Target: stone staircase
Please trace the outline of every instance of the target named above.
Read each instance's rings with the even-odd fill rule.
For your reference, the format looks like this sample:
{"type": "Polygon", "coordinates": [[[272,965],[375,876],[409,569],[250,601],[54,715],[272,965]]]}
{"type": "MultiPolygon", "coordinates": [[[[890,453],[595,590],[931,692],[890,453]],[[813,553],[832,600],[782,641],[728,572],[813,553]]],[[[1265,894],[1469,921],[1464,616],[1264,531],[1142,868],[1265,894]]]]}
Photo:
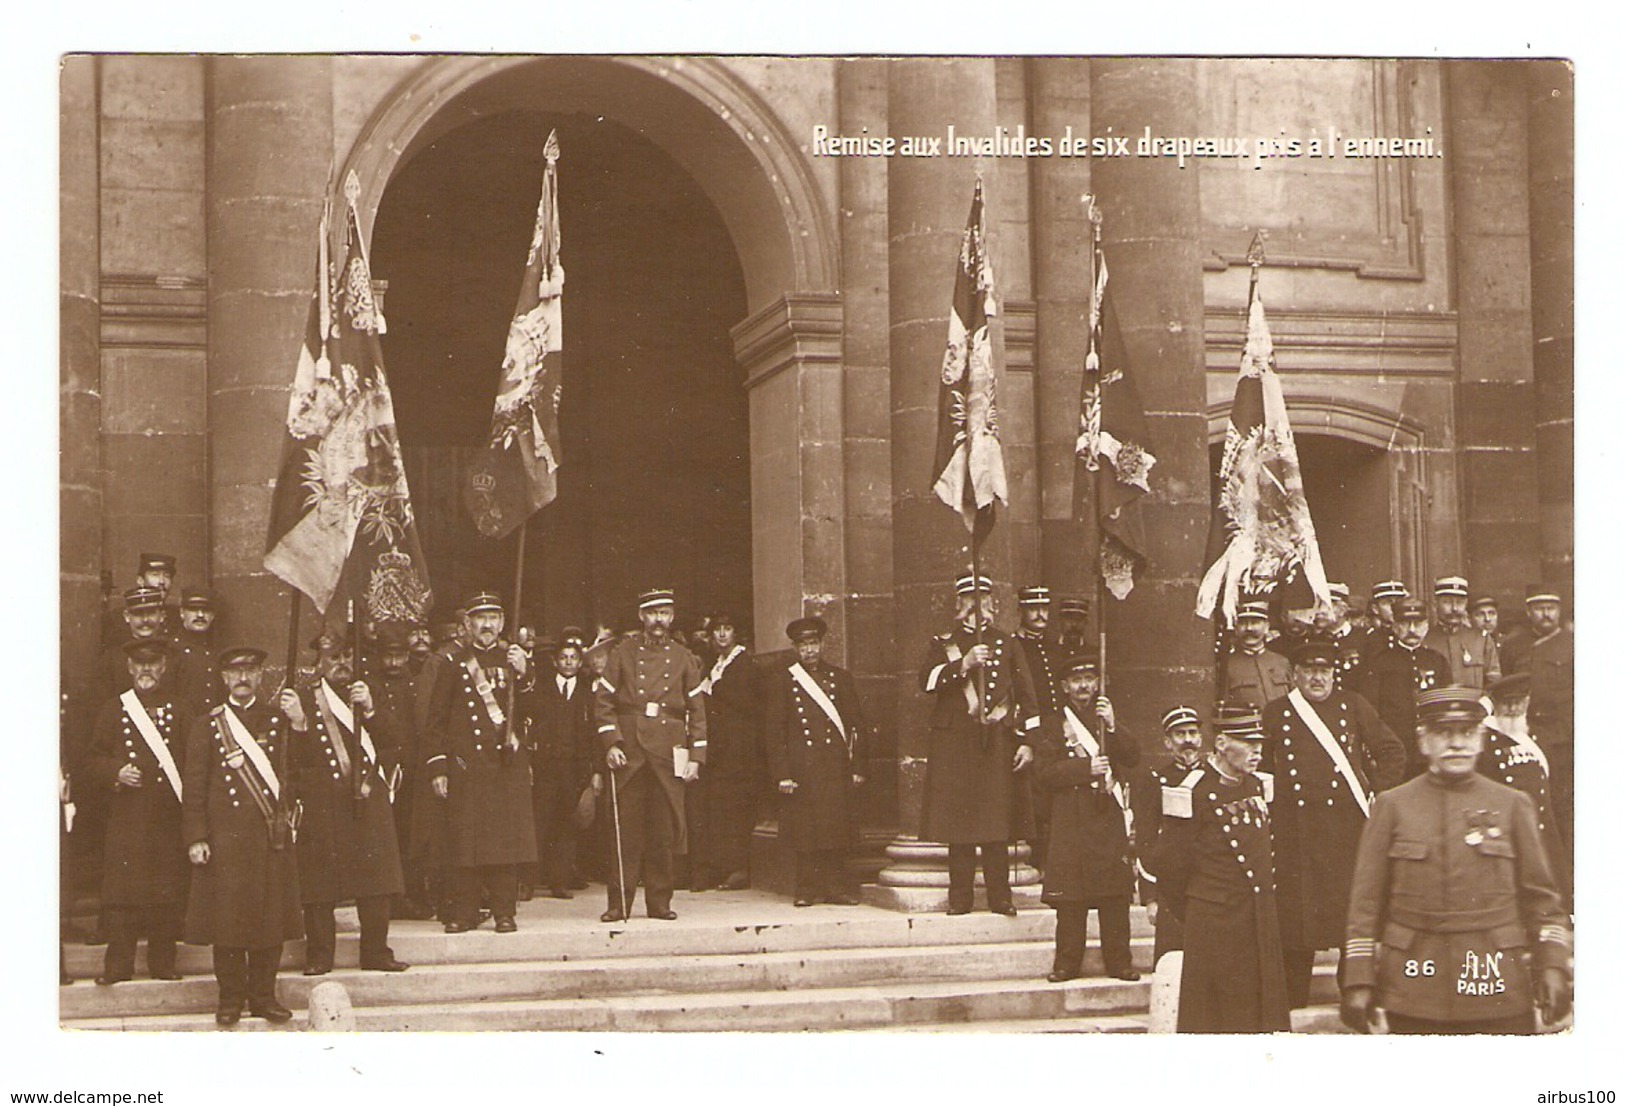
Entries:
{"type": "MultiPolygon", "coordinates": [[[[337,969],[325,978],[302,977],[302,946],[293,942],[286,948],[278,995],[297,1015],[284,1030],[304,1028],[310,987],[326,978],[346,985],[360,1030],[703,1031],[889,1030],[893,1031],[1146,1032],[1153,937],[1142,910],[1133,911],[1134,957],[1146,979],[1133,983],[1104,978],[1093,931],[1083,979],[1057,985],[1042,979],[1051,963],[1054,917],[1050,909],[1025,909],[1014,920],[981,912],[959,917],[900,914],[868,906],[795,908],[779,897],[751,891],[677,896],[674,923],[635,917],[612,926],[597,922],[603,894],[595,889],[571,901],[539,900],[521,904],[518,933],[498,935],[489,926],[469,934],[445,935],[437,923],[401,921],[392,926],[391,946],[413,969],[394,975],[358,971],[354,911],[341,910],[337,969]]],[[[69,970],[79,981],[60,990],[60,1024],[69,1029],[213,1030],[214,985],[207,948],[182,947],[179,983],[139,979],[105,988],[94,985],[102,948],[69,946],[69,970]]],[[[1335,1005],[1299,1012],[1306,1031],[1336,1028],[1335,1005]]],[[[1329,963],[1317,967],[1316,1000],[1335,1003],[1329,963]]],[[[245,1017],[237,1031],[270,1029],[263,1021],[245,1017]]]]}

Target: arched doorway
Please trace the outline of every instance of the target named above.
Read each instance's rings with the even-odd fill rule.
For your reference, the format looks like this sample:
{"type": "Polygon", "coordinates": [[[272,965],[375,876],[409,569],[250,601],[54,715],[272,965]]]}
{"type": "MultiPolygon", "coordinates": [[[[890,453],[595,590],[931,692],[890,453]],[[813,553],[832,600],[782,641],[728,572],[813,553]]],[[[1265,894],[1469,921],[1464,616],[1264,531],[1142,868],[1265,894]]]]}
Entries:
{"type": "Polygon", "coordinates": [[[564,389],[560,412],[563,451],[558,498],[533,518],[527,538],[524,614],[546,629],[601,619],[623,627],[631,620],[636,592],[655,583],[677,587],[686,617],[721,604],[748,618],[751,606],[749,427],[743,375],[734,361],[729,328],[747,313],[742,272],[723,220],[693,179],[660,147],[610,119],[529,108],[467,118],[420,146],[396,167],[379,205],[372,233],[374,273],[386,282],[390,331],[383,341],[429,569],[444,609],[482,585],[512,593],[516,537],[493,542],[477,535],[459,499],[466,462],[485,440],[506,332],[530,238],[543,166],[541,150],[550,127],[560,139],[560,214],[565,272],[564,389]]]}

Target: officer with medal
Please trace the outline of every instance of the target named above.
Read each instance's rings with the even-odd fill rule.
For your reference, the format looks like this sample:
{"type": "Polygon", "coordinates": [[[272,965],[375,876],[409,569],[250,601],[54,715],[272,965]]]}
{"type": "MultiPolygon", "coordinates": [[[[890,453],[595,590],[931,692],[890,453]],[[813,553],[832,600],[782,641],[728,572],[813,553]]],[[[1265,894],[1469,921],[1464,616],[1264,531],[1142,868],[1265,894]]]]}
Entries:
{"type": "Polygon", "coordinates": [[[1172,911],[1183,927],[1184,943],[1177,1032],[1257,1033],[1289,1030],[1290,1024],[1274,889],[1269,803],[1273,797],[1273,780],[1258,771],[1265,735],[1258,712],[1245,704],[1219,704],[1214,749],[1204,768],[1178,785],[1162,789],[1163,818],[1151,866],[1158,883],[1159,911],[1172,911]]]}
{"type": "Polygon", "coordinates": [[[990,578],[967,575],[956,581],[956,628],[932,638],[920,675],[920,688],[933,698],[921,837],[947,845],[950,883],[947,914],[958,915],[972,911],[977,854],[980,849],[989,911],[1007,916],[1017,914],[1010,887],[1010,842],[1026,832],[1025,788],[1017,777],[1032,761],[1032,740],[1041,722],[1038,699],[1021,649],[990,625],[995,611],[990,578]]]}
{"type": "Polygon", "coordinates": [[[1541,839],[1568,905],[1572,899],[1572,868],[1566,844],[1559,833],[1551,798],[1549,757],[1530,728],[1528,714],[1530,677],[1527,673],[1515,673],[1504,677],[1490,687],[1488,696],[1493,709],[1486,721],[1484,754],[1480,758],[1478,770],[1487,777],[1523,792],[1534,802],[1541,839]]]}
{"type": "Polygon", "coordinates": [[[1165,761],[1149,766],[1131,786],[1140,899],[1155,930],[1153,965],[1164,953],[1183,948],[1183,933],[1178,917],[1171,911],[1162,909],[1159,901],[1158,882],[1152,870],[1162,823],[1162,788],[1186,786],[1205,767],[1203,722],[1197,711],[1188,705],[1177,705],[1164,712],[1161,721],[1164,746],[1170,757],[1165,761]]]}
{"type": "Polygon", "coordinates": [[[138,936],[146,934],[148,971],[153,979],[177,980],[176,947],[182,933],[188,884],[187,848],[182,838],[182,803],[186,737],[192,716],[178,705],[165,677],[172,649],[166,638],[127,641],[124,648],[131,687],[103,706],[95,724],[81,777],[83,784],[106,795],[105,844],[103,848],[101,898],[107,944],[100,986],[133,979],[138,936]]]}
{"type": "Polygon", "coordinates": [[[303,936],[296,849],[297,805],[291,792],[292,734],[285,711],[295,706],[297,694],[284,688],[275,704],[260,697],[266,653],[256,648],[237,648],[224,651],[218,659],[226,700],[191,727],[185,760],[182,828],[193,870],[184,931],[187,943],[213,946],[213,969],[219,988],[216,1023],[224,1029],[238,1024],[245,1004],[253,1015],[280,1024],[293,1016],[276,998],[275,981],[284,942],[303,936]]]}
{"type": "Polygon", "coordinates": [[[651,589],[638,596],[641,630],[630,633],[609,649],[603,672],[595,681],[595,719],[611,777],[612,833],[618,832],[618,854],[612,853],[607,907],[600,920],[611,923],[626,919],[641,877],[648,917],[673,921],[674,853],[686,849],[683,784],[698,779],[707,754],[707,723],[701,671],[695,655],[671,637],[676,598],[670,589],[651,589]]]}
{"type": "Polygon", "coordinates": [[[817,901],[850,906],[858,902],[845,872],[847,855],[856,830],[856,788],[863,783],[868,733],[853,678],[846,670],[824,662],[821,656],[828,627],[821,618],[805,617],[791,621],[785,629],[798,658],[782,672],[774,672],[767,682],[763,709],[764,743],[771,776],[778,782],[781,833],[796,853],[795,907],[809,907],[817,901]]]}
{"type": "Polygon", "coordinates": [[[399,972],[408,966],[394,957],[388,942],[392,898],[404,890],[391,799],[392,788],[399,783],[396,736],[387,717],[377,713],[373,688],[357,672],[351,627],[325,628],[310,644],[317,654],[318,681],[289,702],[286,711],[297,751],[303,819],[297,846],[306,938],[304,975],[327,975],[334,966],[336,935],[334,912],[339,901],[355,901],[360,927],[360,965],[363,970],[399,972]]]}
{"type": "Polygon", "coordinates": [[[1535,804],[1522,792],[1485,778],[1475,769],[1484,747],[1485,710],[1476,689],[1444,687],[1422,692],[1417,706],[1418,745],[1429,766],[1425,774],[1376,797],[1358,852],[1351,891],[1342,968],[1342,1020],[1360,1033],[1382,1023],[1373,1010],[1385,1011],[1387,1030],[1394,1033],[1515,1034],[1534,1032],[1537,1007],[1547,1026],[1562,1021],[1570,1008],[1572,932],[1541,840],[1535,804]]]}
{"type": "Polygon", "coordinates": [[[1262,721],[1267,738],[1262,766],[1274,776],[1277,797],[1272,807],[1278,912],[1290,1006],[1295,1009],[1308,1005],[1316,950],[1341,947],[1355,852],[1368,814],[1371,794],[1396,785],[1404,778],[1406,755],[1403,745],[1360,694],[1336,687],[1340,654],[1336,643],[1323,637],[1300,644],[1293,658],[1294,690],[1265,707],[1262,721]]]}
{"type": "Polygon", "coordinates": [[[1245,702],[1258,709],[1291,689],[1290,663],[1282,654],[1265,647],[1270,622],[1268,601],[1255,600],[1242,603],[1237,610],[1234,629],[1235,643],[1223,660],[1221,687],[1223,700],[1233,702],[1245,702]]]}
{"type": "Polygon", "coordinates": [[[1530,674],[1530,700],[1527,714],[1531,731],[1548,757],[1553,811],[1568,857],[1574,856],[1574,684],[1575,670],[1574,633],[1564,622],[1562,597],[1553,589],[1539,584],[1528,586],[1525,601],[1530,637],[1520,668],[1530,674]]]}
{"type": "Polygon", "coordinates": [[[749,854],[760,790],[763,754],[761,744],[761,680],[755,662],[740,637],[739,621],[731,612],[717,611],[707,618],[711,658],[704,678],[708,742],[705,772],[689,787],[685,802],[690,831],[690,885],[693,890],[741,890],[749,885],[749,854]]]}
{"type": "Polygon", "coordinates": [[[1366,657],[1358,690],[1375,709],[1382,720],[1407,749],[1406,779],[1426,772],[1426,763],[1415,744],[1416,699],[1420,692],[1448,684],[1450,667],[1445,657],[1424,645],[1429,626],[1426,608],[1420,599],[1405,598],[1394,601],[1392,635],[1388,643],[1366,657]]]}
{"type": "Polygon", "coordinates": [[[520,867],[535,863],[536,847],[531,794],[531,765],[521,746],[523,726],[513,713],[528,714],[533,673],[519,644],[504,645],[501,639],[506,617],[499,597],[480,591],[463,606],[463,642],[457,642],[435,680],[423,741],[432,793],[446,804],[445,844],[451,884],[450,917],[443,926],[447,933],[464,933],[481,925],[482,888],[498,933],[515,933],[520,867]]]}
{"type": "Polygon", "coordinates": [[[1362,659],[1367,660],[1391,644],[1394,632],[1394,604],[1410,598],[1408,587],[1403,581],[1395,579],[1378,582],[1372,586],[1366,617],[1372,623],[1365,633],[1360,648],[1362,659]]]}
{"type": "Polygon", "coordinates": [[[1128,792],[1130,773],[1140,762],[1138,743],[1117,727],[1113,705],[1100,691],[1098,656],[1083,653],[1062,665],[1065,701],[1048,725],[1039,728],[1034,743],[1036,785],[1051,797],[1051,831],[1044,866],[1043,901],[1057,911],[1054,961],[1047,980],[1058,983],[1081,976],[1089,909],[1096,910],[1106,975],[1127,981],[1140,978],[1131,961],[1129,911],[1135,883],[1132,835],[1133,817],[1128,792]]]}
{"type": "Polygon", "coordinates": [[[1473,623],[1468,612],[1469,582],[1462,576],[1447,576],[1436,579],[1434,587],[1434,618],[1423,644],[1445,657],[1450,667],[1449,683],[1483,690],[1502,676],[1502,664],[1497,642],[1473,623]]]}

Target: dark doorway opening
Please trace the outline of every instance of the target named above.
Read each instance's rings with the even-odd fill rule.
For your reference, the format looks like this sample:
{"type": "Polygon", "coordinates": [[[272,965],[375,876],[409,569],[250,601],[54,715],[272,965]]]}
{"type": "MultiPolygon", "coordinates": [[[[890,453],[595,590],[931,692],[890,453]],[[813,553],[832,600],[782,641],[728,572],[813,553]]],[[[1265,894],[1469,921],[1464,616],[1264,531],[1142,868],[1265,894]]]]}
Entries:
{"type": "Polygon", "coordinates": [[[698,186],[658,145],[602,118],[524,110],[491,115],[442,134],[398,168],[382,198],[372,238],[374,275],[387,282],[385,352],[413,497],[439,611],[448,613],[473,589],[490,587],[512,600],[517,537],[494,541],[479,536],[460,500],[467,459],[485,442],[505,339],[534,222],[548,128],[558,128],[562,264],[566,274],[559,495],[529,523],[522,616],[545,632],[601,619],[620,629],[635,624],[635,594],[657,584],[676,588],[683,622],[721,605],[748,622],[752,607],[748,405],[728,329],[746,315],[744,282],[736,251],[716,210],[698,186]]]}

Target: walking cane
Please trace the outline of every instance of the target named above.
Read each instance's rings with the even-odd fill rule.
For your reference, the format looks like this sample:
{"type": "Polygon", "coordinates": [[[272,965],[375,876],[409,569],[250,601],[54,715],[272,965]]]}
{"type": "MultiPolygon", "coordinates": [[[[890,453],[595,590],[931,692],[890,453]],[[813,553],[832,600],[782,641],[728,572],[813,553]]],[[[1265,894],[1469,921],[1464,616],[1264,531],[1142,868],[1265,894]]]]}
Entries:
{"type": "Polygon", "coordinates": [[[609,769],[612,799],[612,817],[614,832],[616,854],[618,885],[618,896],[621,902],[621,913],[624,919],[630,921],[630,906],[628,900],[623,857],[621,827],[618,805],[618,788],[614,769],[609,769]]]}

